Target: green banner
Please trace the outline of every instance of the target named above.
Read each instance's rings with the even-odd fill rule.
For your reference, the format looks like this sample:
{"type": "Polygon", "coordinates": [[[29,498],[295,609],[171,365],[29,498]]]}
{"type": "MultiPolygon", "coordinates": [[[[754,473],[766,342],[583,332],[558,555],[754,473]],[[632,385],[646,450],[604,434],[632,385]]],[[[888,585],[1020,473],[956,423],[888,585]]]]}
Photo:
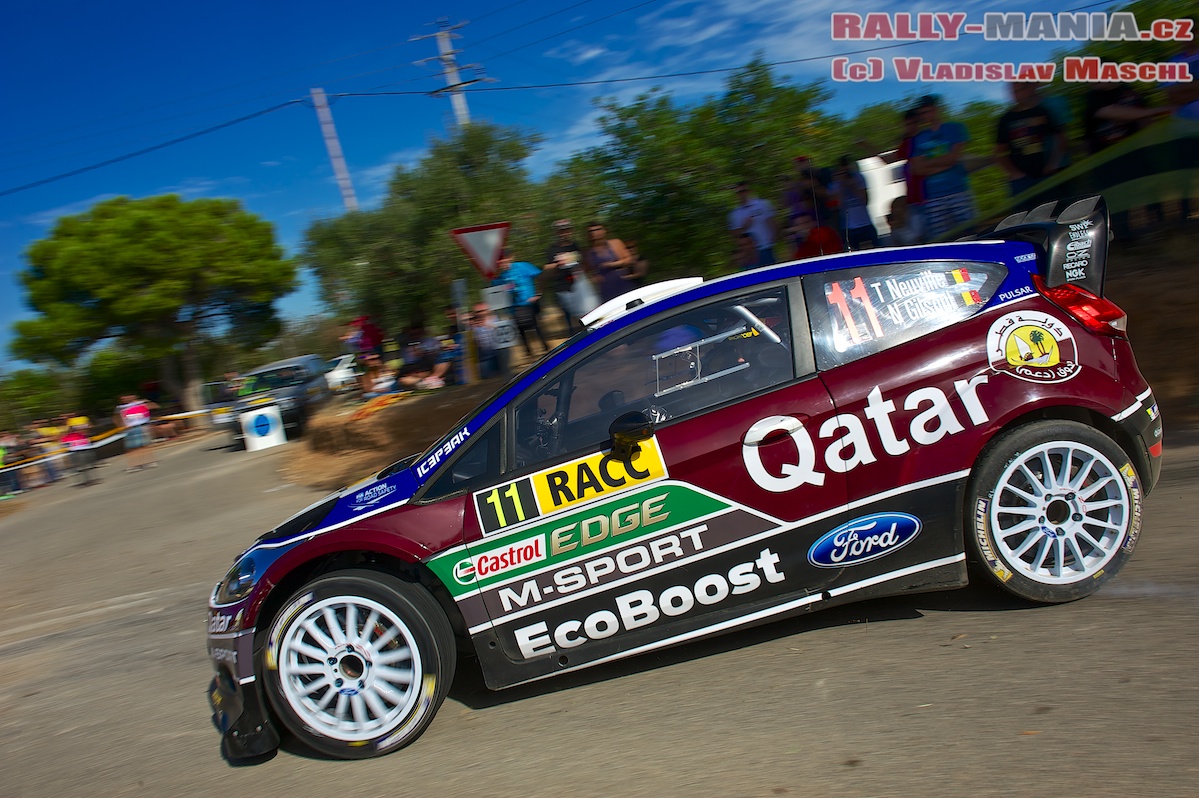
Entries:
{"type": "Polygon", "coordinates": [[[657,483],[604,502],[598,502],[573,512],[556,515],[529,525],[472,543],[467,548],[434,557],[428,564],[455,597],[550,566],[554,566],[608,549],[642,537],[680,526],[729,508],[730,504],[685,485],[669,483],[657,483]]]}

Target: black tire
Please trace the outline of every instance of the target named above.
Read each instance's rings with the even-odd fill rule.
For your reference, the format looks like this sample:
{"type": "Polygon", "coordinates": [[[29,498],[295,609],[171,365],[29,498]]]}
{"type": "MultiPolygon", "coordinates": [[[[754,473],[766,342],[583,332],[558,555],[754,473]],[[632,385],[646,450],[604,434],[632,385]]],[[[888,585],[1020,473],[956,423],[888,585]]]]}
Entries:
{"type": "Polygon", "coordinates": [[[456,667],[455,641],[449,621],[439,604],[425,588],[377,571],[347,570],[320,577],[296,592],[272,622],[259,648],[259,669],[270,705],[286,729],[305,745],[328,756],[347,759],[362,759],[388,754],[411,743],[423,733],[448,693],[456,667]]]}
{"type": "Polygon", "coordinates": [[[1069,421],[1040,421],[1023,426],[1001,436],[977,462],[971,481],[964,527],[979,565],[998,586],[1019,597],[1039,603],[1062,603],[1088,596],[1117,574],[1132,553],[1140,532],[1143,494],[1137,472],[1124,451],[1108,437],[1089,426],[1069,421]]]}

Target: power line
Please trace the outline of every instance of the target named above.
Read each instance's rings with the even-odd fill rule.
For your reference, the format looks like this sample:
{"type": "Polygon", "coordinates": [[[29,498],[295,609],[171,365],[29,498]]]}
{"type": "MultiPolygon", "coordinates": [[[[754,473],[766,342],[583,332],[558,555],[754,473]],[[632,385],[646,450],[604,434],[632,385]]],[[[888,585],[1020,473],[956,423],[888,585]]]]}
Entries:
{"type": "Polygon", "coordinates": [[[500,8],[491,11],[469,21],[473,22],[479,22],[490,17],[504,12],[510,9],[529,1],[530,0],[516,0],[516,1],[500,8]]]}
{"type": "MultiPolygon", "coordinates": [[[[224,93],[231,90],[325,66],[381,52],[405,45],[408,41],[401,41],[352,54],[283,71],[191,95],[164,100],[153,105],[135,109],[32,135],[0,142],[0,147],[7,147],[19,143],[86,127],[92,124],[121,119],[148,111],[157,110],[165,106],[187,102],[204,97],[224,93]]],[[[306,88],[269,94],[212,107],[205,110],[218,110],[258,100],[272,98],[284,93],[293,95],[306,88]]],[[[185,114],[153,120],[114,130],[106,131],[98,135],[126,130],[135,127],[192,115],[199,112],[185,114]]],[[[337,80],[351,79],[362,75],[355,75],[337,80]]],[[[78,138],[56,143],[70,143],[78,138]]],[[[326,85],[332,81],[321,81],[326,85]]]]}
{"type": "MultiPolygon", "coordinates": [[[[668,73],[652,75],[539,84],[529,84],[514,86],[489,86],[464,90],[464,93],[471,93],[538,90],[649,81],[735,72],[745,68],[742,66],[668,73]]],[[[766,62],[762,65],[769,67],[784,66],[823,60],[839,57],[877,52],[926,43],[919,41],[906,41],[900,43],[870,47],[857,50],[770,62],[766,62]]],[[[338,97],[381,96],[403,96],[415,94],[409,91],[388,92],[384,91],[373,92],[350,92],[333,95],[338,97]]]]}
{"type": "MultiPolygon", "coordinates": [[[[16,187],[0,190],[0,197],[6,196],[98,169],[209,134],[304,101],[300,99],[294,99],[259,111],[123,155],[16,187]]],[[[620,78],[514,86],[493,86],[464,90],[472,93],[554,89],[648,81],[734,72],[745,67],[729,67],[620,78]]],[[[884,51],[924,43],[919,41],[908,41],[894,44],[874,46],[857,50],[763,63],[771,67],[805,63],[838,57],[884,51]]],[[[491,57],[498,58],[547,40],[659,1],[647,0],[633,6],[547,37],[526,44],[491,57]]],[[[394,96],[431,96],[429,91],[370,91],[366,92],[346,92],[328,95],[332,99],[347,97],[394,96]]],[[[1068,13],[1110,4],[1104,0],[1070,9],[1068,13]]],[[[519,0],[513,6],[525,1],[519,0]]],[[[405,81],[413,82],[422,78],[405,81]]]]}
{"type": "Polygon", "coordinates": [[[549,40],[581,29],[660,1],[661,0],[646,0],[635,5],[589,21],[576,26],[516,47],[498,54],[486,56],[490,59],[496,59],[549,40]]]}
{"type": "Polygon", "coordinates": [[[100,162],[25,184],[0,191],[0,197],[6,196],[88,172],[188,141],[282,109],[302,102],[301,100],[292,100],[176,138],[100,162]]]}
{"type": "MultiPolygon", "coordinates": [[[[27,141],[36,140],[42,142],[36,146],[7,154],[13,156],[110,134],[123,132],[141,127],[241,105],[259,100],[268,99],[284,94],[295,94],[302,89],[297,89],[258,96],[220,105],[140,122],[122,127],[46,143],[45,138],[57,134],[86,128],[94,124],[123,119],[170,105],[182,103],[321,67],[327,66],[393,49],[409,43],[401,41],[327,60],[306,65],[214,89],[168,100],[143,107],[27,136],[0,142],[0,147],[8,147],[27,141]]],[[[325,86],[404,68],[405,64],[352,74],[339,78],[318,81],[325,86]]],[[[551,13],[482,40],[489,41],[592,1],[583,1],[551,13]]],[[[474,21],[480,21],[523,4],[530,0],[518,0],[478,17],[474,21]]],[[[398,85],[425,80],[430,76],[420,76],[388,85],[398,85]]]]}
{"type": "Polygon", "coordinates": [[[581,0],[581,1],[528,21],[512,28],[499,32],[476,42],[472,42],[472,46],[477,46],[530,26],[536,23],[564,13],[594,1],[592,0],[581,0]]]}

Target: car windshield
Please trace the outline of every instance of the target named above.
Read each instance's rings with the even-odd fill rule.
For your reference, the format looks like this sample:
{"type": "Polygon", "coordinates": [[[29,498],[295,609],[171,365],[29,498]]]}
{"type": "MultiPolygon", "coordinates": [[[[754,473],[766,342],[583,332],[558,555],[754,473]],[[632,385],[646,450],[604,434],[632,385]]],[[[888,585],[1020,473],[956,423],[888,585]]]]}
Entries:
{"type": "Polygon", "coordinates": [[[306,381],[306,375],[303,369],[299,367],[284,367],[247,375],[238,390],[238,396],[242,397],[302,384],[306,381]]]}

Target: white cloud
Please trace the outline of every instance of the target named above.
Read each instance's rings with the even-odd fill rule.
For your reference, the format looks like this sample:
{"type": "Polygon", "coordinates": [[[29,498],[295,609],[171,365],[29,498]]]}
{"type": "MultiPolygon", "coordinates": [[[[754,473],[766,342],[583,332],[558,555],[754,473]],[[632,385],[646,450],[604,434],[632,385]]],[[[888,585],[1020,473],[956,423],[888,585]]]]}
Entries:
{"type": "Polygon", "coordinates": [[[52,225],[61,217],[82,214],[98,203],[115,198],[118,194],[105,193],[97,195],[85,200],[81,200],[56,207],[35,212],[22,217],[21,223],[47,227],[52,225]]]}
{"type": "MultiPolygon", "coordinates": [[[[411,147],[391,153],[379,164],[351,171],[351,181],[361,206],[374,205],[382,200],[388,184],[399,165],[407,169],[415,167],[428,151],[423,147],[411,147]]],[[[328,176],[331,182],[336,182],[334,176],[328,176]]]]}
{"type": "Polygon", "coordinates": [[[597,122],[603,111],[594,107],[579,115],[569,127],[548,137],[530,157],[525,164],[534,179],[541,179],[549,173],[557,163],[568,159],[574,154],[600,143],[601,135],[597,122]]]}
{"type": "Polygon", "coordinates": [[[177,194],[185,198],[193,198],[227,192],[231,188],[243,186],[250,182],[245,176],[230,176],[221,178],[189,177],[173,185],[162,187],[153,193],[158,194],[177,194]]]}
{"type": "Polygon", "coordinates": [[[564,59],[577,66],[594,60],[602,56],[610,55],[610,51],[603,46],[588,42],[581,42],[574,40],[570,40],[549,50],[546,55],[550,57],[564,59]]]}
{"type": "Polygon", "coordinates": [[[696,47],[733,30],[736,24],[733,20],[720,20],[707,23],[696,17],[667,20],[659,24],[659,35],[648,45],[652,48],[685,48],[696,47]]]}

